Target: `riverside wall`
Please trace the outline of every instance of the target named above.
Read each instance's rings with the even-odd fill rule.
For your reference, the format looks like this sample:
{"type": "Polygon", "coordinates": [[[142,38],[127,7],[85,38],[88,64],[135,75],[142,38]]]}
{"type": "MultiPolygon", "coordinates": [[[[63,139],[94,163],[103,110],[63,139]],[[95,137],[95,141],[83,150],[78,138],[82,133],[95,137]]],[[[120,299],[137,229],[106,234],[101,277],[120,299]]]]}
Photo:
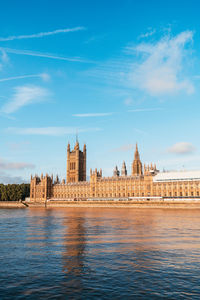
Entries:
{"type": "Polygon", "coordinates": [[[0,201],[0,209],[3,208],[26,208],[27,206],[27,205],[21,202],[17,201],[0,201]]]}
{"type": "Polygon", "coordinates": [[[125,208],[183,208],[200,209],[200,200],[163,200],[149,201],[145,200],[141,201],[133,200],[135,201],[106,201],[102,200],[96,201],[97,200],[88,201],[90,200],[84,201],[54,200],[50,200],[45,203],[33,203],[29,202],[28,204],[30,208],[33,207],[44,207],[44,206],[48,208],[59,207],[96,207],[125,208]]]}
{"type": "Polygon", "coordinates": [[[200,200],[173,200],[167,199],[169,200],[149,200],[151,201],[145,200],[141,201],[137,200],[127,201],[108,201],[103,200],[95,201],[97,200],[88,201],[90,200],[84,201],[55,200],[51,200],[44,202],[32,202],[28,201],[24,202],[8,201],[0,201],[0,208],[34,208],[44,207],[48,208],[61,207],[99,207],[104,208],[102,207],[117,208],[163,208],[161,209],[168,208],[174,208],[181,209],[179,208],[188,209],[200,209],[200,200]]]}

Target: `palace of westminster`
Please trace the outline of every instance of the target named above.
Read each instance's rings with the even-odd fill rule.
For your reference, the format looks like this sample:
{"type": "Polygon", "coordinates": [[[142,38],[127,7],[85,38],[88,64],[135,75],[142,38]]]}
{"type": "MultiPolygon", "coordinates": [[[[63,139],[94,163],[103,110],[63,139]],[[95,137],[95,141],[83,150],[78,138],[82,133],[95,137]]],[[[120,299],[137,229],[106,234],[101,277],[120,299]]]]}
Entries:
{"type": "Polygon", "coordinates": [[[31,177],[30,192],[30,200],[34,202],[43,202],[49,199],[58,200],[92,200],[127,199],[147,199],[160,197],[163,198],[199,198],[200,194],[200,171],[189,171],[159,172],[156,167],[156,165],[150,164],[152,165],[143,166],[139,154],[137,144],[134,155],[134,159],[132,165],[131,175],[128,176],[125,162],[122,163],[121,174],[116,165],[112,177],[103,177],[101,168],[99,171],[90,169],[90,180],[86,181],[86,145],[83,146],[83,151],[81,151],[77,140],[74,149],[70,150],[70,144],[68,144],[67,151],[67,166],[66,183],[64,179],[60,182],[58,175],[54,181],[53,176],[45,175],[31,177]]]}

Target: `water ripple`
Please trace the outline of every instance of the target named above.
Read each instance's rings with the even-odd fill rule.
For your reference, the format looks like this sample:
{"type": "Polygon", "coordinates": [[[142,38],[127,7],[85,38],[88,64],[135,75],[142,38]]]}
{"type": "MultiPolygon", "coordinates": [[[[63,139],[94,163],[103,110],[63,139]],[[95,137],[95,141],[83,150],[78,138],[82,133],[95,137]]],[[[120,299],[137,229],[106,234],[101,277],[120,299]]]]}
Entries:
{"type": "Polygon", "coordinates": [[[200,299],[200,210],[144,209],[78,208],[67,208],[47,209],[42,208],[38,209],[0,209],[0,299],[141,299],[200,299]]]}

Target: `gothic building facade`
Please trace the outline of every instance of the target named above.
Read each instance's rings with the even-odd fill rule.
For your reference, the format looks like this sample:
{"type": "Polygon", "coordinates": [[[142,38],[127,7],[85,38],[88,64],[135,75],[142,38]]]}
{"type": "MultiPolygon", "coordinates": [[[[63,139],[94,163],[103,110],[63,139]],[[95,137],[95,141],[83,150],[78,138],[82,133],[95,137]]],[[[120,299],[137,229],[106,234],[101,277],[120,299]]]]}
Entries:
{"type": "Polygon", "coordinates": [[[127,175],[127,170],[125,162],[122,163],[121,174],[117,166],[114,169],[112,177],[103,177],[102,170],[90,170],[90,180],[86,181],[86,145],[83,146],[83,152],[80,148],[77,140],[74,149],[70,149],[70,144],[68,144],[67,151],[67,167],[66,182],[64,179],[60,181],[57,175],[54,180],[53,176],[45,175],[31,177],[30,190],[30,200],[36,202],[43,202],[49,199],[60,200],[75,200],[106,199],[147,199],[159,197],[166,198],[198,198],[200,195],[200,171],[165,172],[161,173],[157,170],[156,165],[151,164],[143,166],[140,157],[137,144],[136,145],[132,167],[131,175],[127,175]]]}

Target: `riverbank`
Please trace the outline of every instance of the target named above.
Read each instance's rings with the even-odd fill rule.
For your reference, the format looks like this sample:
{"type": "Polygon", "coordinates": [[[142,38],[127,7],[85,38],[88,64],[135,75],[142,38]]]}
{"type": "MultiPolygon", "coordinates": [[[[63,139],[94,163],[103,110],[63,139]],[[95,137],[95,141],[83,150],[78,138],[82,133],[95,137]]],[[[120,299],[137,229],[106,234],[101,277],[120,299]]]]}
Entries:
{"type": "Polygon", "coordinates": [[[200,201],[193,201],[191,200],[186,202],[180,201],[173,201],[175,202],[169,201],[76,201],[78,202],[70,201],[71,202],[57,201],[55,202],[51,201],[47,202],[47,207],[97,207],[124,208],[195,208],[199,208],[200,210],[200,201]]]}
{"type": "Polygon", "coordinates": [[[167,200],[159,201],[161,200],[152,201],[154,200],[148,201],[149,200],[120,201],[94,201],[96,200],[90,201],[68,201],[50,200],[45,203],[30,203],[32,202],[27,203],[30,208],[33,207],[42,207],[46,206],[47,208],[62,207],[97,207],[102,208],[106,207],[113,208],[187,208],[200,209],[200,200],[167,200]]]}
{"type": "Polygon", "coordinates": [[[0,201],[0,208],[25,208],[28,206],[22,202],[16,201],[0,201]]]}
{"type": "Polygon", "coordinates": [[[94,207],[105,208],[103,207],[112,208],[168,208],[173,208],[181,209],[179,208],[188,209],[200,209],[200,200],[173,200],[153,201],[149,201],[145,200],[141,201],[88,201],[60,201],[58,200],[54,201],[50,200],[45,203],[37,202],[32,202],[26,201],[28,202],[5,201],[0,202],[0,208],[31,208],[44,207],[48,208],[65,207],[94,207]]]}

